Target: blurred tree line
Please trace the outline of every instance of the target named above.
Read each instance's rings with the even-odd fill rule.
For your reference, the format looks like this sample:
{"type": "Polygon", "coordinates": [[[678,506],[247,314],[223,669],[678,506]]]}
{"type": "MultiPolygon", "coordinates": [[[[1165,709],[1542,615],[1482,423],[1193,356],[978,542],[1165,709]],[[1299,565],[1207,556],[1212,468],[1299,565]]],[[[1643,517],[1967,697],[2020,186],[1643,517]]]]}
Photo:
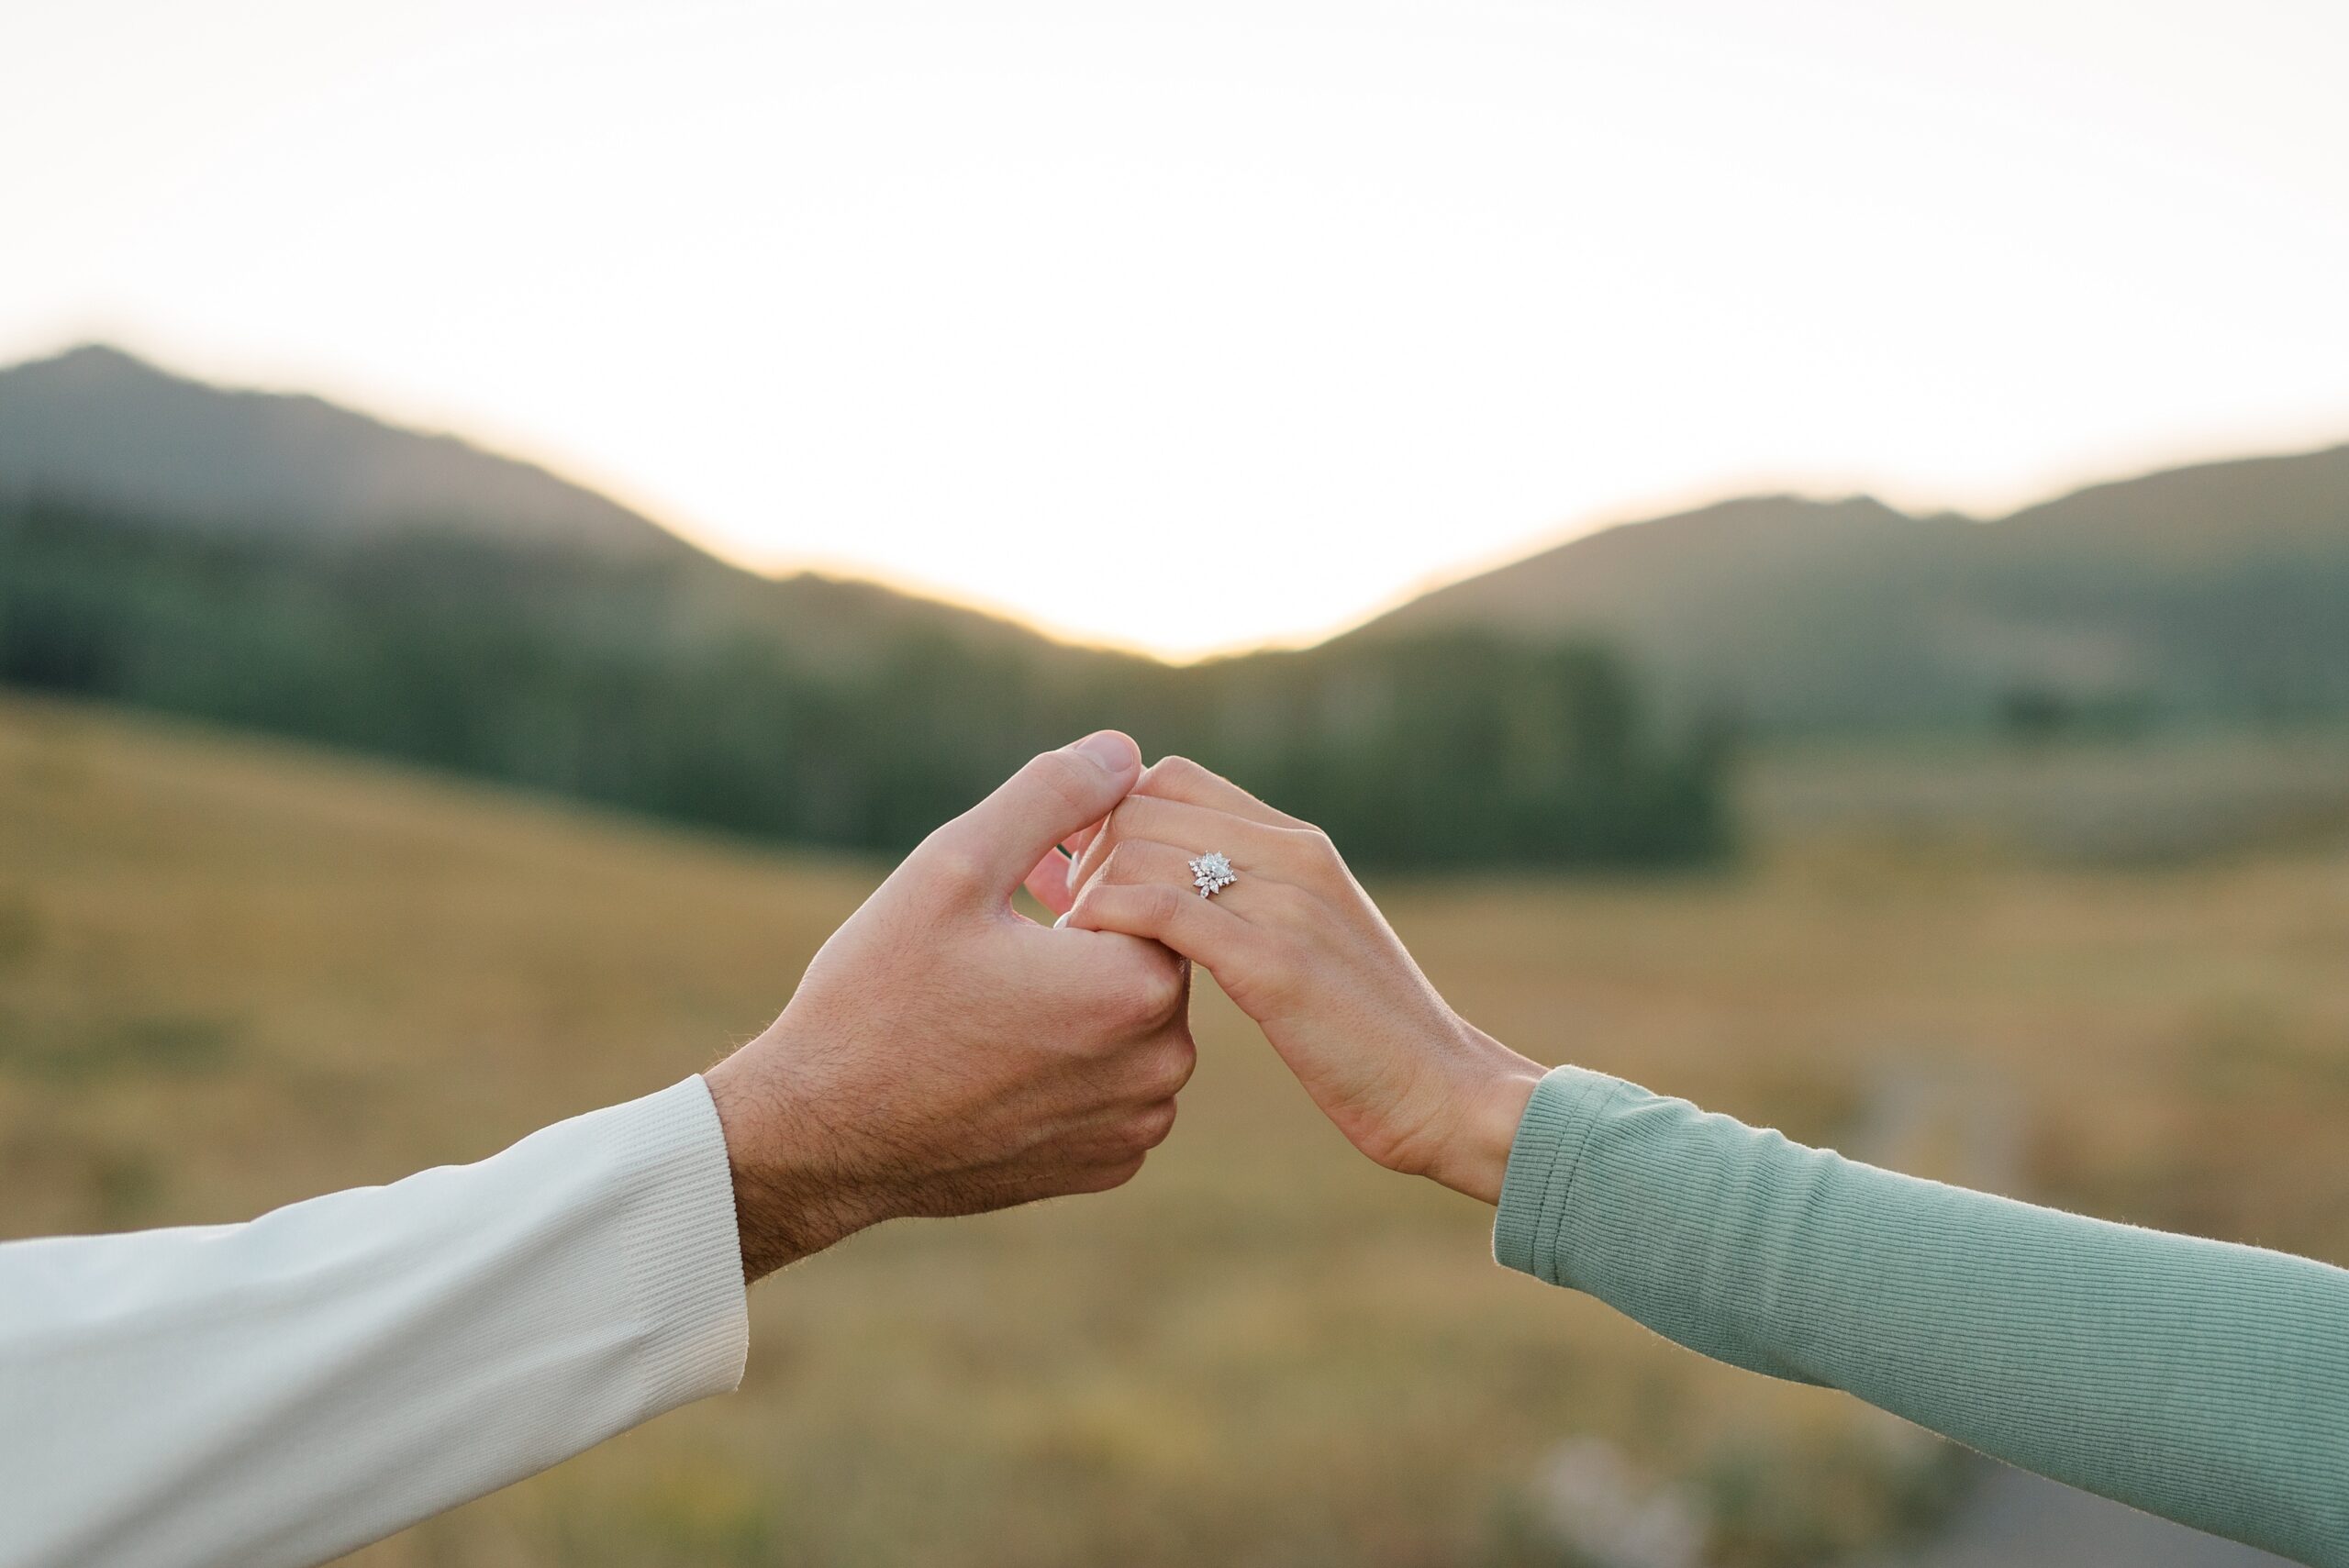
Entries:
{"type": "Polygon", "coordinates": [[[1463,636],[1253,655],[1179,668],[919,612],[861,584],[757,580],[699,556],[633,564],[426,531],[332,544],[160,527],[37,500],[0,508],[0,682],[124,703],[383,755],[760,837],[874,851],[902,851],[1037,751],[1100,727],[1130,730],[1151,754],[1188,753],[1330,831],[1357,862],[1412,866],[1537,863],[1639,866],[1703,862],[1726,852],[1728,829],[1720,746],[1655,734],[1620,663],[1593,647],[1537,649],[1463,636]]]}

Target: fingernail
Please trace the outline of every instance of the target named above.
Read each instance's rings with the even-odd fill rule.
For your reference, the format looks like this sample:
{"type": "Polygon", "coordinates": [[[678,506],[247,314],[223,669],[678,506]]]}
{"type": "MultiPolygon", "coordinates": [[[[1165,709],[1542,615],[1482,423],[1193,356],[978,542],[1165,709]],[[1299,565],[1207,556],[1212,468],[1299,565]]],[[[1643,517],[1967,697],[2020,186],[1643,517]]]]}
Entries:
{"type": "Polygon", "coordinates": [[[1139,749],[1130,738],[1116,730],[1103,730],[1091,735],[1076,742],[1071,749],[1085,754],[1113,774],[1121,774],[1134,770],[1140,760],[1139,749]]]}
{"type": "Polygon", "coordinates": [[[1071,917],[1072,912],[1061,914],[1053,923],[1053,929],[1057,929],[1065,928],[1071,917]]]}

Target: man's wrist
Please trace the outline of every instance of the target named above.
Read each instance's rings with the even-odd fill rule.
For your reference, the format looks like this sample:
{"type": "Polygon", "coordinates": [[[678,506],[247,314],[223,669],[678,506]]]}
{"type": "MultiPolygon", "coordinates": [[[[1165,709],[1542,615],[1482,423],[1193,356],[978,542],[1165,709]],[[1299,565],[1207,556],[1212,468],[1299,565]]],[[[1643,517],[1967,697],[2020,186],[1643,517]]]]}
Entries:
{"type": "Polygon", "coordinates": [[[796,1120],[772,1084],[749,1084],[729,1058],[704,1075],[726,1140],[745,1283],[750,1283],[831,1245],[871,1222],[871,1217],[860,1217],[837,1181],[827,1179],[808,1159],[812,1140],[802,1140],[794,1159],[788,1125],[796,1120]]]}

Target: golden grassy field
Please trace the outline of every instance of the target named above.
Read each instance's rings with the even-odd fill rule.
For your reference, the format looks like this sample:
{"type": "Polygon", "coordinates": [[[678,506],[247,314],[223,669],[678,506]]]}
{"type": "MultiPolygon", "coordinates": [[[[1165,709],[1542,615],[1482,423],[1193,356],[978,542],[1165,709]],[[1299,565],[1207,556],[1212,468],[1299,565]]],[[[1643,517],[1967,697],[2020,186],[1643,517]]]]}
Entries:
{"type": "MultiPolygon", "coordinates": [[[[678,1412],[541,1477],[359,1554],[368,1568],[507,1564],[1525,1564],[1571,1560],[1542,1521],[1551,1456],[1592,1435],[1710,1509],[1719,1562],[1812,1562],[1922,1507],[1943,1473],[1934,1448],[1842,1398],[1706,1363],[1580,1298],[1497,1270],[1477,1205],[1369,1167],[1325,1126],[1242,1019],[1203,985],[1200,1068],[1174,1137],[1127,1190],[972,1221],[884,1227],[760,1287],[745,1391],[678,1412]]],[[[877,867],[754,851],[315,754],[72,709],[0,699],[0,1235],[230,1219],[323,1190],[481,1156],[550,1119],[663,1086],[761,1028],[877,867]]],[[[2323,825],[2221,858],[2125,872],[1806,833],[1722,878],[1613,884],[1542,882],[1382,888],[1397,926],[1464,1013],[1533,1056],[1584,1062],[1804,1137],[2122,1218],[2349,1257],[2349,839],[2323,825]]]]}

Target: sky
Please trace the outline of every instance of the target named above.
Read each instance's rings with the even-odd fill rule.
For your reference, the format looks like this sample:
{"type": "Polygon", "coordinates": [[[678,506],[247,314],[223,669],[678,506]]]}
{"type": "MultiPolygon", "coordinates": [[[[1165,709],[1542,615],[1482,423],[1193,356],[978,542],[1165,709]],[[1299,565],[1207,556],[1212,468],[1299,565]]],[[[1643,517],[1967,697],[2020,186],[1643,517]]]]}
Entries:
{"type": "Polygon", "coordinates": [[[1872,492],[1905,507],[1994,513],[2082,482],[2185,461],[2349,440],[2349,8],[2333,0],[2034,0],[1240,1],[882,0],[645,3],[0,0],[0,362],[102,339],[208,380],[317,392],[403,423],[457,431],[596,484],[746,565],[852,573],[1017,615],[1059,635],[1180,656],[1325,636],[1422,588],[1597,526],[1742,491],[1872,492]]]}

